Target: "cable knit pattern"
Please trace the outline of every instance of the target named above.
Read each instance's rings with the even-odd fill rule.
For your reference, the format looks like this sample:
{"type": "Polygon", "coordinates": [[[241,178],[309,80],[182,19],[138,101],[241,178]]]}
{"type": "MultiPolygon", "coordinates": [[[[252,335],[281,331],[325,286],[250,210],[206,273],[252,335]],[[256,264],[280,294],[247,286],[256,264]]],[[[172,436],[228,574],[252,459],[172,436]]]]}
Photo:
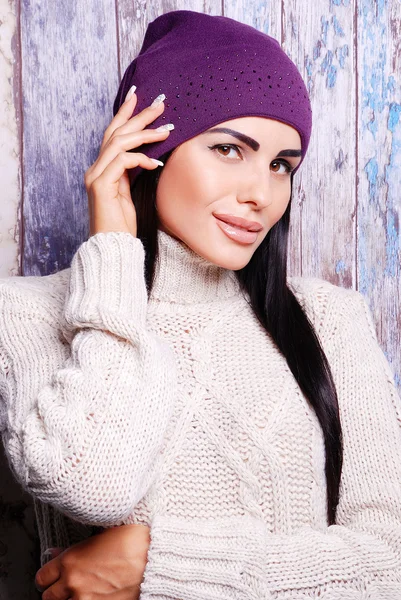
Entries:
{"type": "Polygon", "coordinates": [[[292,277],[287,281],[314,324],[331,366],[339,399],[344,439],[344,464],[336,525],[327,526],[323,438],[319,423],[280,352],[254,315],[247,298],[240,290],[235,273],[210,263],[179,241],[160,231],[158,235],[160,252],[152,292],[147,296],[144,275],[144,251],[141,241],[126,233],[97,233],[79,247],[69,269],[44,277],[17,277],[0,280],[0,425],[10,466],[21,484],[34,496],[42,550],[51,545],[68,545],[92,533],[92,527],[144,522],[151,527],[151,540],[140,600],[323,600],[401,600],[401,403],[394,384],[393,373],[379,345],[370,311],[362,295],[317,278],[292,277]]]}

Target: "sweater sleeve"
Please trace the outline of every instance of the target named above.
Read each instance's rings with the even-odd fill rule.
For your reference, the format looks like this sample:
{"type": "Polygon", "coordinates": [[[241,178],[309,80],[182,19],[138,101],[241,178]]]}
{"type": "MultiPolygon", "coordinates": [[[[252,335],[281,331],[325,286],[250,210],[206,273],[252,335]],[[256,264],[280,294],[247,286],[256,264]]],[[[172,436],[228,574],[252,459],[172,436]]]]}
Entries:
{"type": "Polygon", "coordinates": [[[8,461],[16,478],[27,491],[42,502],[50,504],[78,522],[109,527],[122,521],[145,494],[151,483],[151,468],[160,449],[175,397],[177,372],[173,350],[146,328],[147,294],[144,272],[144,249],[141,240],[124,231],[95,234],[80,246],[72,260],[66,294],[48,293],[45,285],[31,284],[36,278],[10,278],[0,281],[0,427],[8,461]]]}
{"type": "Polygon", "coordinates": [[[395,387],[393,373],[378,343],[373,322],[365,299],[359,292],[341,289],[330,297],[326,319],[328,356],[338,394],[344,441],[344,461],[336,523],[321,530],[306,526],[291,534],[272,534],[261,520],[251,515],[214,520],[190,520],[162,515],[154,517],[151,527],[151,541],[142,589],[141,600],[168,598],[215,599],[283,599],[362,600],[401,599],[401,403],[395,387]]]}

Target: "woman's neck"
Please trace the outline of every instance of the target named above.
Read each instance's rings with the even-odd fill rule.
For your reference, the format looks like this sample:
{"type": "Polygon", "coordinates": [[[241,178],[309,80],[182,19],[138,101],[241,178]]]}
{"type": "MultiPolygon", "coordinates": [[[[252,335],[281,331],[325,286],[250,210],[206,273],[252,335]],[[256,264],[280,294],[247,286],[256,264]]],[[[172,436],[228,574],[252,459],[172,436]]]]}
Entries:
{"type": "Polygon", "coordinates": [[[210,262],[195,252],[183,242],[163,231],[158,229],[158,242],[159,252],[155,268],[155,276],[149,300],[155,300],[171,302],[182,304],[203,303],[210,302],[217,299],[221,300],[238,294],[240,287],[234,271],[219,266],[210,262]]]}

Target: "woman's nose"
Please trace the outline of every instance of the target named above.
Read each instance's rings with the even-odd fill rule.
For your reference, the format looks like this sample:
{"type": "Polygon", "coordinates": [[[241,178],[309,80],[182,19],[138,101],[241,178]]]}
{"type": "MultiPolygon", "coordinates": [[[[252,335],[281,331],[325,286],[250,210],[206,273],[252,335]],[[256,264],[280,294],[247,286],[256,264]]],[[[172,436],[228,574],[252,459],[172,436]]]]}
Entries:
{"type": "Polygon", "coordinates": [[[258,176],[260,177],[250,179],[244,182],[244,184],[237,196],[238,202],[243,203],[251,203],[255,205],[255,207],[260,209],[268,207],[274,201],[274,186],[272,185],[269,177],[258,176]]]}

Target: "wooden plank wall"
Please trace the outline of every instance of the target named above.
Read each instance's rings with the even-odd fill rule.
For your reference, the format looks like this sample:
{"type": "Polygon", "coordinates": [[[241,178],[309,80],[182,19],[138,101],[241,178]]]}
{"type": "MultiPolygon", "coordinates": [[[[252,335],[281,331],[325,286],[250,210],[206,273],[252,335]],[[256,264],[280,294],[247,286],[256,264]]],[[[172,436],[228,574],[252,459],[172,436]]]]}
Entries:
{"type": "MultiPolygon", "coordinates": [[[[254,0],[193,0],[188,2],[113,0],[77,0],[60,4],[47,0],[0,0],[0,99],[5,110],[0,111],[0,172],[3,200],[0,204],[0,276],[49,274],[69,266],[73,254],[88,235],[87,201],[83,181],[84,170],[95,160],[103,133],[112,116],[112,104],[123,72],[139,50],[148,22],[168,10],[185,9],[224,15],[249,24],[277,39],[303,75],[311,97],[314,127],[308,154],[296,178],[290,241],[289,274],[322,277],[338,285],[360,290],[368,300],[376,323],[379,340],[393,370],[396,383],[401,388],[401,250],[400,238],[401,186],[401,0],[288,0],[261,2],[254,0]]],[[[0,598],[37,598],[31,582],[37,559],[30,501],[4,474],[0,498],[3,517],[0,534],[0,598]],[[13,564],[17,549],[24,568],[18,577],[13,564]]]]}

